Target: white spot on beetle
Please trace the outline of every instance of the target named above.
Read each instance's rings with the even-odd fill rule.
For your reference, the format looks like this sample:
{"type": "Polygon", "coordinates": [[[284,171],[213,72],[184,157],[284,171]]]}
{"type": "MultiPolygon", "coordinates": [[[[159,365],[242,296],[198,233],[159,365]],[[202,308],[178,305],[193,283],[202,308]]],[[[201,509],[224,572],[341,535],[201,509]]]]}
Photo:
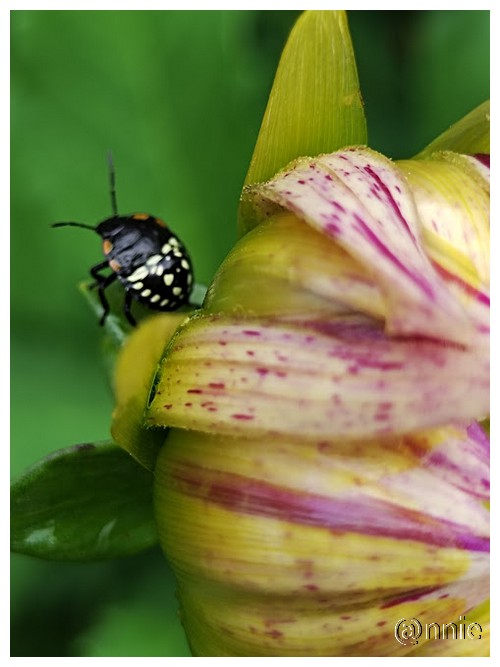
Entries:
{"type": "Polygon", "coordinates": [[[146,278],[149,272],[147,268],[144,266],[139,266],[127,279],[128,281],[133,282],[146,278]]]}
{"type": "Polygon", "coordinates": [[[160,302],[160,306],[162,307],[168,304],[169,303],[169,299],[164,299],[160,302]]]}
{"type": "Polygon", "coordinates": [[[151,295],[151,290],[149,289],[145,289],[141,294],[142,297],[147,297],[151,295]]]}
{"type": "Polygon", "coordinates": [[[131,287],[134,289],[138,290],[143,288],[143,282],[137,281],[139,282],[135,282],[131,287]]]}
{"type": "Polygon", "coordinates": [[[174,237],[170,237],[169,242],[171,245],[175,246],[179,246],[179,241],[174,237]]]}
{"type": "Polygon", "coordinates": [[[175,287],[173,287],[172,291],[174,295],[178,296],[182,294],[182,288],[177,286],[175,287]]]}
{"type": "Polygon", "coordinates": [[[161,297],[160,296],[159,294],[156,294],[152,296],[150,300],[152,302],[150,303],[155,303],[159,301],[161,297]]]}
{"type": "Polygon", "coordinates": [[[159,263],[162,259],[162,255],[158,254],[152,256],[146,260],[146,265],[149,266],[153,266],[159,263]]]}
{"type": "Polygon", "coordinates": [[[158,264],[155,271],[158,276],[160,276],[163,274],[164,268],[161,264],[158,264]]]}
{"type": "Polygon", "coordinates": [[[170,273],[171,274],[168,274],[164,275],[163,279],[166,285],[169,286],[173,283],[174,279],[174,275],[170,273]]]}
{"type": "Polygon", "coordinates": [[[184,269],[189,270],[190,268],[190,266],[187,260],[186,259],[182,259],[181,261],[181,265],[184,269]]]}
{"type": "Polygon", "coordinates": [[[162,246],[161,251],[163,253],[166,255],[170,253],[172,249],[172,246],[167,243],[162,246]]]}

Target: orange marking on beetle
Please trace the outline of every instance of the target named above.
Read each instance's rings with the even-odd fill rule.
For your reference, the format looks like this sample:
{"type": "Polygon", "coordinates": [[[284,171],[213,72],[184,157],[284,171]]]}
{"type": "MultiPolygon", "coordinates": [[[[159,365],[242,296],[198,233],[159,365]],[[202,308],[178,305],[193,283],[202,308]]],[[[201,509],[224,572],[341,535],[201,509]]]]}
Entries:
{"type": "Polygon", "coordinates": [[[119,272],[121,268],[121,265],[116,260],[112,259],[109,261],[109,265],[112,270],[116,272],[119,272]]]}
{"type": "Polygon", "coordinates": [[[149,216],[151,215],[144,213],[138,213],[133,215],[132,214],[132,219],[137,220],[146,220],[151,217],[149,216]]]}
{"type": "Polygon", "coordinates": [[[157,224],[162,227],[164,227],[166,228],[167,226],[165,222],[159,218],[156,218],[154,219],[156,223],[157,224]]]}
{"type": "Polygon", "coordinates": [[[113,246],[112,242],[107,239],[106,238],[103,242],[103,251],[105,255],[108,255],[111,251],[113,247],[113,246]]]}

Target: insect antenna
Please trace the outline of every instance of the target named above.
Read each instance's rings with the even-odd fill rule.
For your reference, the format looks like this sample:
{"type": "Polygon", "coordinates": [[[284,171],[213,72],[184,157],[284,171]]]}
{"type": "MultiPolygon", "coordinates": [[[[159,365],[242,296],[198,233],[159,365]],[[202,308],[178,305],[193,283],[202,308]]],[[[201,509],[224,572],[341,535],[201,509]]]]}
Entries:
{"type": "Polygon", "coordinates": [[[107,157],[109,174],[110,192],[112,209],[114,217],[118,217],[117,200],[116,196],[115,177],[115,172],[112,152],[108,150],[107,157]]]}
{"type": "Polygon", "coordinates": [[[75,222],[59,222],[51,224],[51,227],[56,227],[71,226],[85,228],[85,229],[89,229],[96,232],[97,231],[95,227],[81,223],[75,222]]]}

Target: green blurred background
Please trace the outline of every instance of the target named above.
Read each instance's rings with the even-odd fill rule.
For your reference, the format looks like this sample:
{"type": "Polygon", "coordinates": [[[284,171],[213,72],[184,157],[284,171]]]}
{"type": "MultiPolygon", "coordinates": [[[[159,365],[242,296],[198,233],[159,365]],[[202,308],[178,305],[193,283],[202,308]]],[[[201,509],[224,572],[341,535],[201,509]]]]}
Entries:
{"type": "MultiPolygon", "coordinates": [[[[11,13],[11,369],[12,476],[48,452],[75,443],[107,438],[112,400],[99,357],[99,328],[74,287],[101,258],[99,238],[82,230],[50,230],[51,221],[74,220],[93,224],[111,214],[105,155],[112,148],[117,174],[119,212],[148,211],[164,218],[189,246],[199,281],[207,283],[235,239],[235,215],[239,195],[281,50],[298,11],[15,11],[11,13]]],[[[360,11],[348,13],[369,127],[370,145],[395,158],[413,155],[446,127],[489,97],[489,11],[360,11]]],[[[13,555],[11,574],[11,653],[15,656],[185,656],[190,655],[177,617],[172,577],[158,549],[142,555],[97,565],[57,564],[13,555]]]]}

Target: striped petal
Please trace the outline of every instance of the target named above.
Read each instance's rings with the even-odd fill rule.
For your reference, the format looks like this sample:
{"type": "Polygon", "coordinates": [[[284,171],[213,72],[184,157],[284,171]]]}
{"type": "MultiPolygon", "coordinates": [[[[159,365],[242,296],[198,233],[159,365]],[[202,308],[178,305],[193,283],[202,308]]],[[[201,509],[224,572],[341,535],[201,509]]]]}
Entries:
{"type": "MultiPolygon", "coordinates": [[[[356,148],[297,162],[265,184],[245,189],[244,208],[259,223],[240,240],[219,270],[201,310],[176,332],[161,361],[145,423],[173,427],[156,467],[156,510],[160,540],[177,574],[184,623],[195,655],[265,656],[414,655],[415,643],[397,640],[395,626],[406,618],[441,627],[473,611],[488,595],[489,541],[489,442],[475,420],[487,416],[489,408],[489,357],[488,168],[484,158],[441,153],[396,165],[368,149],[356,148]]],[[[417,645],[421,655],[447,653],[426,634],[417,645]]],[[[482,654],[476,646],[447,652],[482,654]]]]}
{"type": "Polygon", "coordinates": [[[419,616],[422,621],[445,623],[474,608],[488,593],[488,520],[479,495],[455,488],[455,480],[448,478],[449,465],[438,461],[442,449],[459,462],[468,488],[481,490],[487,474],[487,453],[474,425],[431,431],[414,438],[386,439],[353,443],[329,440],[307,441],[280,436],[239,438],[174,430],[158,458],[155,495],[160,539],[178,575],[183,619],[196,655],[403,655],[415,647],[396,643],[393,627],[399,618],[419,616]],[[421,490],[419,497],[411,488],[421,490]]]}
{"type": "Polygon", "coordinates": [[[490,657],[490,605],[488,600],[466,614],[463,612],[452,622],[447,621],[441,628],[436,628],[434,623],[432,627],[424,628],[426,632],[424,636],[429,636],[430,640],[422,642],[408,654],[413,657],[490,657]]]}
{"type": "MultiPolygon", "coordinates": [[[[402,172],[386,158],[368,149],[357,148],[299,161],[265,185],[247,189],[243,197],[255,200],[255,207],[264,215],[269,212],[269,206],[273,205],[292,212],[333,240],[363,266],[375,277],[386,303],[386,328],[393,335],[421,335],[468,344],[474,333],[470,320],[461,304],[432,265],[422,238],[421,225],[411,191],[402,172]]],[[[453,202],[448,201],[448,206],[453,208],[453,202]]]]}
{"type": "Polygon", "coordinates": [[[390,338],[372,322],[356,318],[339,318],[331,322],[289,323],[218,316],[192,318],[174,338],[162,363],[155,395],[147,413],[147,423],[231,434],[295,434],[301,437],[328,437],[334,432],[339,439],[369,438],[392,433],[402,433],[446,423],[460,415],[461,419],[475,418],[488,414],[489,406],[488,360],[477,355],[477,351],[432,340],[390,338]]]}
{"type": "Polygon", "coordinates": [[[320,319],[330,319],[339,315],[352,312],[360,312],[383,321],[385,310],[381,291],[369,271],[332,240],[327,238],[317,230],[305,224],[292,213],[284,212],[259,225],[236,244],[218,271],[207,295],[204,305],[204,311],[212,313],[228,313],[287,318],[306,317],[320,319]]]}
{"type": "Polygon", "coordinates": [[[489,284],[490,280],[489,251],[490,244],[489,219],[489,168],[478,158],[447,153],[440,153],[425,161],[402,161],[398,163],[410,185],[422,228],[423,243],[434,267],[449,289],[466,309],[469,319],[474,322],[479,333],[489,331],[489,284]]]}

